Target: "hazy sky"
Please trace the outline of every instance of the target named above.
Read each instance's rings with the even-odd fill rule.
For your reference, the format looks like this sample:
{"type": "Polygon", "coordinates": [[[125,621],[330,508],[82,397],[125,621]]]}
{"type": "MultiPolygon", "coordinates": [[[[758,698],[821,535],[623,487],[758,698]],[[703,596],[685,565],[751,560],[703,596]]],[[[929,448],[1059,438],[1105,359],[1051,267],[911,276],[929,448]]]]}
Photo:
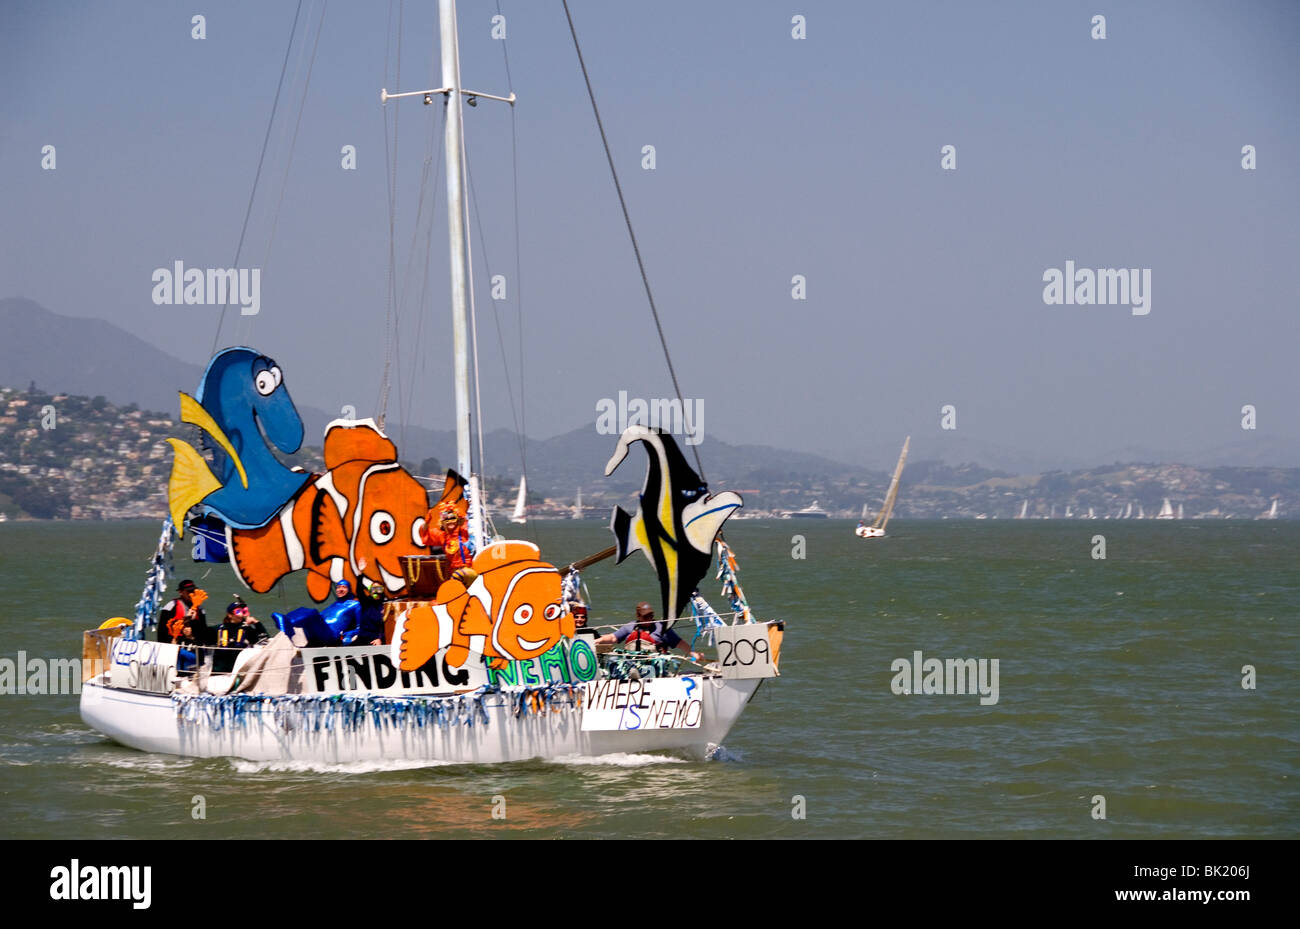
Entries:
{"type": "MultiPolygon", "coordinates": [[[[646,3],[573,1],[572,8],[686,396],[704,401],[706,437],[892,459],[903,433],[938,441],[941,404],[957,406],[957,436],[1088,464],[1126,447],[1177,455],[1236,441],[1300,444],[1295,385],[1300,284],[1300,4],[1280,3],[646,3]],[[1070,260],[1079,267],[1151,269],[1150,314],[1136,317],[1127,306],[1045,306],[1043,273],[1070,260]],[[1242,405],[1257,406],[1258,432],[1240,430],[1242,405]],[[791,300],[793,275],[807,276],[807,300],[791,300]],[[956,171],[940,168],[942,146],[956,146],[956,171]],[[642,145],[656,146],[657,169],[642,170],[642,145]],[[791,38],[793,15],[806,15],[807,39],[791,38]],[[1242,146],[1256,146],[1257,169],[1242,170],[1242,146]],[[1096,13],[1106,16],[1106,39],[1090,38],[1096,13]]],[[[103,317],[194,364],[206,361],[216,329],[217,308],[152,304],[154,268],[231,266],[296,7],[296,2],[9,3],[0,18],[0,296],[27,296],[64,315],[103,317]],[[206,16],[206,40],[191,38],[193,13],[206,16]],[[43,145],[55,145],[57,169],[41,170],[43,145]]],[[[559,2],[504,2],[518,126],[522,281],[514,280],[509,108],[487,100],[466,111],[467,144],[487,254],[474,230],[486,426],[511,426],[485,267],[510,277],[510,301],[498,305],[517,390],[516,296],[523,291],[528,433],[543,438],[594,421],[599,398],[667,396],[671,391],[559,2]]],[[[261,313],[228,317],[221,342],[244,341],[277,358],[298,403],[373,414],[383,365],[389,244],[384,115],[378,92],[438,86],[435,3],[402,4],[401,77],[395,77],[398,3],[329,3],[291,162],[288,156],[323,3],[305,0],[241,265],[262,268],[261,313]],[[342,146],[356,146],[357,171],[341,169],[342,146]]],[[[418,203],[423,159],[440,157],[440,105],[388,104],[388,143],[398,119],[397,269],[406,291],[400,319],[402,403],[414,423],[451,427],[451,364],[443,178],[430,178],[431,201],[418,203]],[[431,250],[414,220],[435,208],[431,250]],[[428,293],[418,306],[428,253],[428,293]]],[[[489,36],[496,3],[460,3],[463,85],[486,93],[508,93],[501,44],[489,36]]]]}

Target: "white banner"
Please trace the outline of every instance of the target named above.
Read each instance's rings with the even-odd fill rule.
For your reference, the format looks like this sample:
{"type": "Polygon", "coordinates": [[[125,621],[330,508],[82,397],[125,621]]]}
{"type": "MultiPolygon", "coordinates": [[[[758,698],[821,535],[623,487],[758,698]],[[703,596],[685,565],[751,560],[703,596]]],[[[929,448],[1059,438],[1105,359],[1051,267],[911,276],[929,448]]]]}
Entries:
{"type": "Polygon", "coordinates": [[[128,640],[119,638],[112,643],[110,670],[110,685],[115,688],[133,689],[159,693],[171,693],[170,682],[175,672],[179,649],[175,644],[136,639],[128,640]]]}
{"type": "Polygon", "coordinates": [[[306,649],[301,652],[303,660],[302,689],[304,693],[347,693],[370,692],[385,694],[414,693],[448,693],[474,689],[489,682],[482,655],[471,652],[461,668],[452,668],[445,663],[445,650],[439,652],[417,671],[402,672],[393,661],[391,645],[306,649]]]}
{"type": "Polygon", "coordinates": [[[777,672],[772,660],[772,650],[768,635],[768,624],[764,623],[712,627],[718,652],[718,667],[723,678],[734,679],[766,678],[776,676],[777,672]]]}
{"type": "Polygon", "coordinates": [[[584,683],[582,731],[672,729],[699,729],[702,719],[702,684],[699,676],[687,676],[633,681],[608,678],[584,683]]]}

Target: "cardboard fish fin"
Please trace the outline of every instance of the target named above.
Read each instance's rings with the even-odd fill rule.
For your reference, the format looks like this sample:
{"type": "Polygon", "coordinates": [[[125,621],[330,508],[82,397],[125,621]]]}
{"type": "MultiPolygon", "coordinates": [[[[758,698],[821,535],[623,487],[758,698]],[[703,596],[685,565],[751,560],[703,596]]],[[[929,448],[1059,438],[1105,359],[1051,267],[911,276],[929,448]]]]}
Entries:
{"type": "Polygon", "coordinates": [[[182,529],[186,513],[210,494],[222,487],[221,483],[213,474],[207,463],[189,443],[173,438],[167,438],[174,451],[174,458],[168,486],[168,501],[173,523],[178,535],[182,534],[182,529]]]}
{"type": "Polygon", "coordinates": [[[353,461],[363,461],[376,462],[397,460],[397,449],[393,442],[381,432],[371,419],[357,420],[340,420],[328,423],[324,440],[324,463],[327,471],[332,471],[341,465],[353,461]]]}
{"type": "Polygon", "coordinates": [[[738,494],[729,491],[706,497],[689,504],[683,511],[683,522],[688,542],[697,550],[711,552],[714,541],[722,525],[735,510],[743,506],[742,498],[738,494]]]}
{"type": "Polygon", "coordinates": [[[428,603],[423,603],[410,609],[406,617],[401,637],[399,668],[404,671],[414,671],[421,667],[437,652],[439,644],[439,621],[437,615],[428,603]]]}
{"type": "Polygon", "coordinates": [[[633,552],[644,549],[637,535],[644,537],[644,524],[637,518],[629,514],[620,507],[615,507],[610,528],[615,538],[616,552],[616,563],[621,563],[633,552]]]}
{"type": "Polygon", "coordinates": [[[198,401],[184,392],[179,392],[181,421],[197,426],[213,439],[230,458],[240,477],[242,488],[249,488],[249,479],[243,462],[224,431],[208,412],[198,401]]]}

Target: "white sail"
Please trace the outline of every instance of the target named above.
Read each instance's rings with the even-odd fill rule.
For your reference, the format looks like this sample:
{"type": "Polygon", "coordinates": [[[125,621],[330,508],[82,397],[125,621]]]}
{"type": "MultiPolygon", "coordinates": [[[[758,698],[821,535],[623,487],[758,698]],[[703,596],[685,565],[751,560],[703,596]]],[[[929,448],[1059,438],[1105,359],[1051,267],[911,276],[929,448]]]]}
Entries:
{"type": "Polygon", "coordinates": [[[576,502],[572,509],[572,519],[579,520],[583,519],[583,509],[581,488],[579,487],[577,491],[576,502]]]}
{"type": "Polygon", "coordinates": [[[1126,519],[1131,518],[1132,514],[1133,507],[1131,502],[1128,503],[1124,513],[1124,517],[1122,517],[1126,519]]]}
{"type": "Polygon", "coordinates": [[[1170,519],[1174,518],[1174,511],[1169,498],[1164,498],[1162,506],[1156,517],[1158,519],[1170,519]]]}
{"type": "Polygon", "coordinates": [[[513,511],[510,518],[511,522],[518,523],[526,523],[526,478],[521,476],[517,497],[513,511]]]}
{"type": "Polygon", "coordinates": [[[1177,509],[1177,519],[1184,519],[1184,504],[1180,502],[1177,509]]]}
{"type": "Polygon", "coordinates": [[[1022,506],[1016,518],[1019,519],[1027,519],[1027,513],[1028,501],[1026,500],[1022,502],[1022,506]]]}
{"type": "Polygon", "coordinates": [[[1096,519],[1095,511],[1093,507],[1089,507],[1088,514],[1088,519],[1096,519]]]}
{"type": "Polygon", "coordinates": [[[1137,519],[1145,519],[1144,510],[1140,503],[1138,506],[1138,512],[1137,519]]]}
{"type": "Polygon", "coordinates": [[[1065,512],[1065,518],[1073,518],[1073,514],[1071,506],[1067,504],[1065,512]]]}
{"type": "Polygon", "coordinates": [[[880,534],[883,535],[895,504],[899,487],[900,478],[904,468],[910,442],[910,435],[905,440],[889,486],[883,506],[872,528],[880,530],[880,534]]]}

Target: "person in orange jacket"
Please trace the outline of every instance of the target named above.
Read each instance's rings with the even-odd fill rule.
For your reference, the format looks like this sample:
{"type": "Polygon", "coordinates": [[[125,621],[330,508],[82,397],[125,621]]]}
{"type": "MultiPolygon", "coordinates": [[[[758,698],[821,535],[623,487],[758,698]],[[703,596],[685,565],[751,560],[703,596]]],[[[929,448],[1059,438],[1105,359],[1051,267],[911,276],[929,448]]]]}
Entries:
{"type": "Polygon", "coordinates": [[[436,513],[439,527],[430,529],[435,512],[430,510],[429,518],[421,531],[421,542],[436,552],[440,549],[446,555],[448,576],[459,569],[468,567],[472,561],[472,554],[469,548],[469,535],[465,521],[452,507],[444,507],[436,513]]]}

